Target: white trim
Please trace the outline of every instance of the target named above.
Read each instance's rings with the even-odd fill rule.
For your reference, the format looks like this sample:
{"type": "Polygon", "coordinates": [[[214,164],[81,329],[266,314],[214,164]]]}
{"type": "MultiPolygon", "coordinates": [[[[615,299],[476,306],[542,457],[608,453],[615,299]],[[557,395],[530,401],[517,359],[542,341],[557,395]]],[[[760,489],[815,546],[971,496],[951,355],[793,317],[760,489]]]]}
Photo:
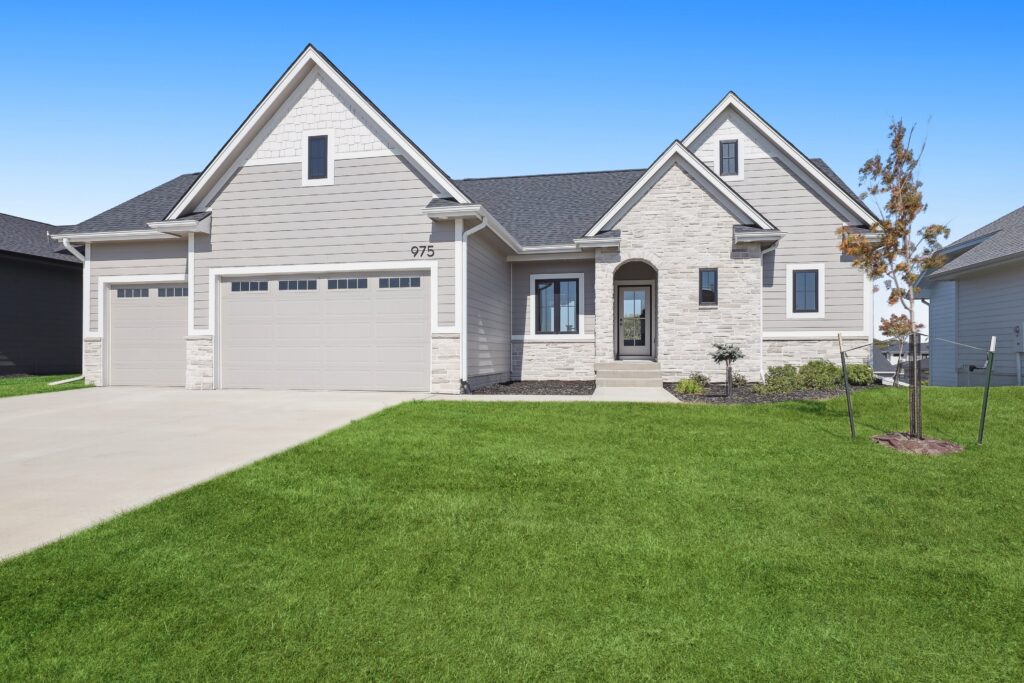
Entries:
{"type": "Polygon", "coordinates": [[[718,140],[718,147],[715,151],[714,164],[714,173],[721,178],[731,180],[744,180],[745,154],[745,140],[740,136],[735,138],[723,138],[718,140]],[[721,142],[731,142],[733,141],[737,142],[737,174],[726,176],[722,176],[720,167],[721,157],[721,142]]]}
{"type": "Polygon", "coordinates": [[[194,233],[188,233],[188,245],[186,265],[188,295],[187,298],[187,327],[189,336],[193,336],[199,333],[195,326],[195,289],[194,285],[195,277],[195,254],[194,233]]]}
{"type": "Polygon", "coordinates": [[[765,230],[776,231],[775,227],[745,200],[727,183],[714,173],[688,149],[678,141],[674,141],[633,185],[597,222],[587,233],[585,237],[594,237],[613,222],[625,209],[664,168],[678,160],[683,162],[713,188],[717,191],[731,204],[756,225],[765,230]]]}
{"type": "Polygon", "coordinates": [[[551,260],[565,261],[566,260],[579,260],[594,261],[595,257],[593,252],[588,252],[574,251],[567,253],[539,253],[513,254],[506,256],[506,260],[510,262],[537,262],[551,260]]]}
{"type": "Polygon", "coordinates": [[[593,334],[577,335],[542,335],[530,334],[528,335],[511,335],[511,340],[527,343],[594,343],[596,338],[593,334]]]}
{"type": "MultiPolygon", "coordinates": [[[[532,331],[526,335],[520,335],[524,341],[548,341],[553,342],[577,340],[581,342],[586,335],[585,322],[585,291],[586,287],[584,273],[535,273],[530,275],[527,302],[527,329],[532,331]],[[536,288],[535,284],[537,280],[545,280],[548,279],[578,279],[578,298],[577,302],[578,312],[579,328],[576,333],[558,334],[536,334],[535,295],[536,288]]],[[[589,338],[593,341],[593,333],[589,338]]]]}
{"type": "Polygon", "coordinates": [[[465,322],[468,318],[468,238],[482,229],[489,227],[486,219],[468,230],[464,230],[463,218],[456,219],[457,229],[456,244],[459,248],[456,265],[458,271],[456,290],[457,294],[456,299],[458,306],[456,324],[460,333],[460,381],[468,381],[468,339],[465,322]]]}
{"type": "Polygon", "coordinates": [[[809,264],[786,264],[786,319],[820,319],[825,318],[825,263],[811,263],[809,264]],[[798,270],[816,270],[818,274],[817,301],[817,312],[793,312],[793,273],[798,270]]]}
{"type": "Polygon", "coordinates": [[[613,275],[614,304],[613,331],[613,344],[615,348],[616,360],[623,359],[640,359],[649,358],[653,360],[657,358],[658,345],[657,322],[657,279],[627,280],[615,280],[613,275]],[[650,336],[650,354],[622,354],[620,346],[621,341],[618,332],[618,327],[620,311],[619,286],[632,287],[649,287],[651,295],[649,320],[648,325],[650,336]]]}
{"type": "Polygon", "coordinates": [[[431,318],[431,333],[459,333],[457,326],[440,326],[438,322],[438,260],[412,260],[410,261],[384,261],[291,265],[211,268],[208,273],[208,326],[206,330],[196,330],[196,334],[215,335],[215,327],[220,278],[250,275],[257,276],[270,276],[290,274],[324,273],[370,271],[427,270],[430,274],[431,318]]]}
{"type": "MultiPolygon", "coordinates": [[[[400,152],[389,150],[375,150],[373,151],[343,152],[334,152],[333,157],[334,161],[374,158],[403,156],[400,152]]],[[[283,164],[290,164],[295,163],[300,164],[304,161],[301,156],[291,156],[287,157],[278,157],[250,158],[245,160],[243,166],[265,166],[283,164]]]]}
{"type": "Polygon", "coordinates": [[[455,299],[457,303],[454,317],[455,327],[462,331],[465,312],[465,305],[464,295],[466,291],[465,283],[466,255],[466,245],[464,237],[464,219],[458,217],[455,221],[453,239],[455,267],[455,299]]]}
{"type": "Polygon", "coordinates": [[[757,131],[794,160],[804,172],[824,188],[856,217],[862,220],[867,225],[872,225],[877,222],[874,216],[859,205],[843,190],[810,162],[808,158],[773,128],[734,93],[730,91],[697,125],[681,142],[688,147],[694,143],[718,117],[730,106],[742,115],[757,131]]]}
{"type": "MultiPolygon", "coordinates": [[[[867,273],[864,273],[864,330],[870,333],[874,326],[874,290],[873,283],[867,273]]],[[[871,353],[869,363],[873,365],[873,355],[871,353]]]]}
{"type": "MultiPolygon", "coordinates": [[[[83,308],[82,313],[83,316],[82,325],[83,340],[92,334],[91,325],[91,244],[85,243],[85,260],[83,266],[83,297],[82,304],[83,308]]],[[[83,346],[83,373],[84,371],[84,344],[83,346]]]]}
{"type": "Polygon", "coordinates": [[[343,74],[310,44],[291,65],[214,158],[188,191],[168,214],[167,219],[179,218],[195,202],[206,195],[226,168],[248,144],[247,139],[264,126],[285,99],[290,95],[294,85],[305,77],[313,68],[317,68],[360,109],[362,114],[394,141],[411,163],[423,170],[436,186],[461,203],[471,203],[467,196],[394,125],[353,86],[343,74]]]}
{"type": "Polygon", "coordinates": [[[305,130],[302,135],[302,146],[303,154],[301,158],[301,186],[305,187],[334,185],[335,159],[335,147],[336,137],[334,131],[329,129],[305,130]],[[325,136],[327,140],[326,178],[318,179],[312,179],[308,178],[309,137],[325,136]]]}
{"type": "Polygon", "coordinates": [[[778,331],[763,332],[762,336],[764,340],[770,341],[793,340],[826,340],[833,341],[837,339],[837,335],[841,333],[844,337],[855,338],[870,338],[870,334],[862,330],[855,330],[851,331],[843,330],[804,330],[792,332],[778,331]]]}
{"type": "Polygon", "coordinates": [[[211,226],[211,216],[207,215],[200,219],[192,219],[186,220],[182,219],[170,221],[154,221],[146,224],[150,229],[182,236],[185,234],[200,233],[209,233],[211,226]]]}
{"type": "MultiPolygon", "coordinates": [[[[134,275],[100,276],[97,281],[97,294],[98,298],[97,317],[97,330],[87,334],[95,339],[103,339],[105,335],[105,306],[109,286],[123,284],[141,284],[149,285],[167,283],[187,283],[187,274],[144,275],[134,275]]],[[[104,373],[106,373],[106,363],[104,363],[104,373]]]]}
{"type": "Polygon", "coordinates": [[[84,233],[62,233],[50,235],[52,239],[68,239],[72,242],[82,243],[112,241],[122,241],[155,240],[159,239],[170,240],[178,239],[182,237],[149,229],[144,230],[103,231],[84,233]]]}

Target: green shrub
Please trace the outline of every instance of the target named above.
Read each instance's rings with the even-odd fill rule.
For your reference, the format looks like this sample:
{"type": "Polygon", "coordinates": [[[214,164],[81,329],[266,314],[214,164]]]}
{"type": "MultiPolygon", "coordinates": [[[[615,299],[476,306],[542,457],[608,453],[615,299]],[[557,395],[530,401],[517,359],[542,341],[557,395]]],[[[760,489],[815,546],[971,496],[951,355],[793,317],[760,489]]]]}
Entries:
{"type": "Polygon", "coordinates": [[[733,373],[732,380],[734,387],[744,387],[749,385],[749,382],[745,376],[739,373],[733,373]]]}
{"type": "Polygon", "coordinates": [[[842,383],[842,370],[838,365],[822,359],[817,359],[809,362],[801,367],[799,371],[799,378],[800,384],[803,388],[825,390],[840,387],[842,383]]]}
{"type": "Polygon", "coordinates": [[[704,387],[697,381],[691,378],[679,380],[675,386],[676,392],[680,394],[689,394],[698,395],[704,393],[704,387]]]}
{"type": "Polygon", "coordinates": [[[791,392],[801,388],[798,371],[796,367],[789,364],[784,364],[786,365],[770,367],[766,374],[764,383],[758,387],[755,387],[755,391],[760,394],[778,394],[791,392]]]}
{"type": "Polygon", "coordinates": [[[853,364],[847,366],[847,373],[850,384],[856,386],[867,386],[875,383],[875,379],[871,367],[866,364],[853,364]]]}
{"type": "Polygon", "coordinates": [[[695,371],[690,374],[688,379],[694,382],[702,388],[707,388],[710,384],[710,380],[708,376],[698,371],[695,371]]]}

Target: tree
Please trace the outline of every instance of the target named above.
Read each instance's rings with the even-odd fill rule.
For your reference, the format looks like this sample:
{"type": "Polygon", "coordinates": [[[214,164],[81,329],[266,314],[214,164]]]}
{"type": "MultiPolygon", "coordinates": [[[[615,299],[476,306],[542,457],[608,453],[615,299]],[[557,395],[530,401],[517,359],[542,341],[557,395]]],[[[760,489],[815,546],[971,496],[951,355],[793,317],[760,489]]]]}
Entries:
{"type": "Polygon", "coordinates": [[[854,264],[865,271],[873,280],[883,279],[888,292],[889,305],[900,305],[905,311],[906,322],[896,321],[911,337],[912,364],[909,401],[910,433],[913,438],[922,438],[919,361],[917,352],[918,328],[914,305],[919,293],[919,281],[926,271],[940,267],[946,259],[937,252],[941,247],[940,240],[949,236],[949,228],[935,223],[915,230],[914,222],[927,209],[921,190],[922,183],[914,175],[924,150],[924,144],[916,153],[912,146],[913,128],[907,129],[901,119],[889,125],[889,155],[883,160],[879,154],[867,160],[859,171],[862,186],[866,183],[866,191],[861,197],[874,197],[881,217],[870,228],[868,234],[853,231],[846,226],[839,228],[842,252],[853,259],[854,264]]]}
{"type": "Polygon", "coordinates": [[[715,350],[711,352],[710,356],[716,364],[725,363],[726,367],[726,397],[731,396],[732,386],[732,363],[744,357],[743,353],[738,346],[730,344],[726,344],[714,343],[715,350]]]}
{"type": "Polygon", "coordinates": [[[912,333],[922,328],[921,324],[914,324],[906,314],[893,314],[888,318],[883,318],[879,326],[879,331],[887,341],[889,346],[898,342],[898,352],[893,381],[893,386],[898,387],[905,347],[912,333]]]}

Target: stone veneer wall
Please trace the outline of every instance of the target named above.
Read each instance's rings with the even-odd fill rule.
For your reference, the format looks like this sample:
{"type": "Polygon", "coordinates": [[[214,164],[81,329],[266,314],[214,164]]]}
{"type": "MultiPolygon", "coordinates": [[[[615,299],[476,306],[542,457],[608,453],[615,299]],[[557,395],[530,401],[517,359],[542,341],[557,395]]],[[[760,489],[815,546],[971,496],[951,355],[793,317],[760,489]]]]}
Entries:
{"type": "Polygon", "coordinates": [[[214,344],[213,337],[209,335],[186,336],[186,388],[196,390],[214,390],[214,344]]]}
{"type": "Polygon", "coordinates": [[[512,378],[518,380],[593,380],[595,376],[595,344],[592,342],[512,341],[512,378]]]}
{"type": "Polygon", "coordinates": [[[460,360],[460,335],[456,333],[433,333],[431,337],[431,391],[435,393],[460,394],[460,377],[461,373],[460,360]]]}
{"type": "Polygon", "coordinates": [[[100,338],[87,338],[83,340],[83,373],[86,383],[98,386],[103,386],[103,340],[100,338]]]}
{"type": "MultiPolygon", "coordinates": [[[[764,367],[766,371],[770,367],[788,364],[799,366],[811,360],[824,359],[840,364],[840,357],[837,339],[817,339],[813,340],[803,339],[764,340],[764,367]]],[[[871,346],[865,346],[848,354],[848,361],[856,363],[868,363],[871,356],[871,346]]],[[[848,348],[866,344],[869,340],[865,337],[844,337],[844,346],[848,348]]]]}

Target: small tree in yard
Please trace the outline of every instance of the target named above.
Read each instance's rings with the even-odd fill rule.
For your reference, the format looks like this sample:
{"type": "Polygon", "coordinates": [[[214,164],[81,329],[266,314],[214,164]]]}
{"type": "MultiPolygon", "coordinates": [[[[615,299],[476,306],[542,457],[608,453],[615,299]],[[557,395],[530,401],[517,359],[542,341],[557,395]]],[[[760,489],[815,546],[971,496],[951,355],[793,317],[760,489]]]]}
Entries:
{"type": "MultiPolygon", "coordinates": [[[[903,332],[916,340],[919,326],[916,322],[914,305],[919,292],[919,281],[924,272],[941,266],[945,259],[937,253],[941,246],[939,240],[948,237],[949,229],[943,225],[934,224],[915,230],[913,223],[927,209],[921,190],[922,183],[914,177],[924,146],[915,153],[911,145],[913,129],[908,130],[901,120],[889,124],[889,155],[883,160],[879,154],[867,160],[860,170],[860,181],[868,185],[863,197],[875,197],[879,205],[880,219],[870,226],[870,234],[855,233],[845,226],[837,229],[841,239],[841,251],[873,279],[884,279],[890,305],[900,305],[906,313],[883,322],[880,329],[885,333],[903,332]]],[[[923,438],[920,395],[921,391],[918,353],[913,353],[909,401],[910,435],[918,439],[923,438]]],[[[918,350],[915,342],[911,351],[918,350]]]]}
{"type": "Polygon", "coordinates": [[[898,343],[898,354],[894,374],[893,386],[898,388],[904,350],[912,333],[920,329],[924,325],[911,323],[910,318],[905,314],[893,314],[888,318],[883,318],[879,326],[879,330],[885,339],[891,344],[898,343]]]}
{"type": "Polygon", "coordinates": [[[714,350],[710,355],[713,361],[717,364],[725,363],[726,367],[726,397],[731,396],[732,386],[732,363],[744,357],[743,353],[737,345],[714,343],[714,350]]]}

